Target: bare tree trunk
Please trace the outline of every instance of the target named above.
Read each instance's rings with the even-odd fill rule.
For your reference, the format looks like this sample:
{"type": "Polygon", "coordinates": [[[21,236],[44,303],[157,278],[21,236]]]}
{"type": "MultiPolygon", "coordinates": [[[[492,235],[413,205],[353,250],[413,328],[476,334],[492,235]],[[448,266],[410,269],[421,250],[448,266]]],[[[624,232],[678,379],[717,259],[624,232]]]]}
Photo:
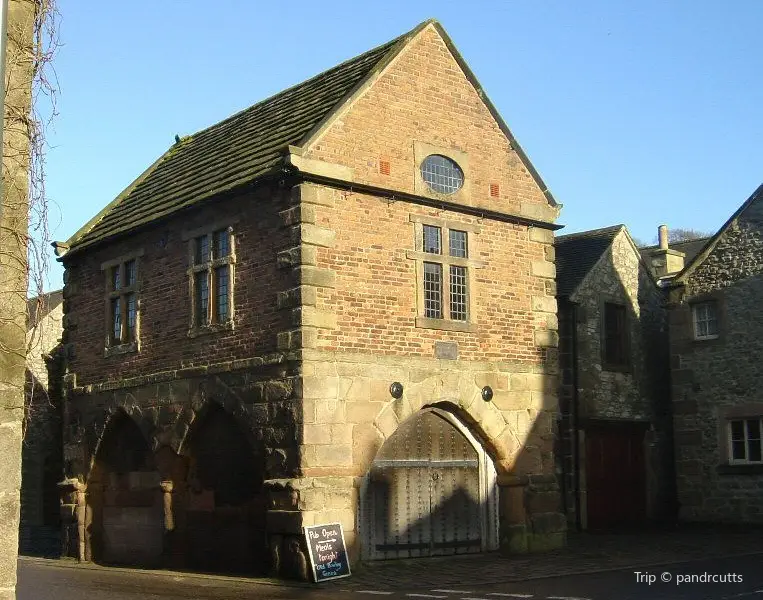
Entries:
{"type": "Polygon", "coordinates": [[[30,119],[34,57],[34,27],[38,4],[37,0],[7,0],[7,43],[5,60],[2,180],[0,192],[0,600],[15,599],[20,497],[22,424],[24,405],[27,275],[30,144],[30,119]]]}

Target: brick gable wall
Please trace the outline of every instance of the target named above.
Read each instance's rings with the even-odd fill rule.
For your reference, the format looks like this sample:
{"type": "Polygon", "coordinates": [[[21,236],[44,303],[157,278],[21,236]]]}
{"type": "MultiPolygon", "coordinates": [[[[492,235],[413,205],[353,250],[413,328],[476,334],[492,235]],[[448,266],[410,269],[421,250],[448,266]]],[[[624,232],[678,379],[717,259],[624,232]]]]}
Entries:
{"type": "Polygon", "coordinates": [[[422,31],[385,70],[382,74],[319,138],[309,149],[309,157],[351,167],[356,181],[414,193],[414,140],[468,152],[471,195],[467,203],[507,213],[547,209],[547,201],[531,175],[511,148],[507,138],[433,26],[429,26],[422,31]],[[389,161],[390,175],[380,173],[379,160],[389,161]],[[490,197],[490,183],[499,183],[499,197],[490,197]]]}

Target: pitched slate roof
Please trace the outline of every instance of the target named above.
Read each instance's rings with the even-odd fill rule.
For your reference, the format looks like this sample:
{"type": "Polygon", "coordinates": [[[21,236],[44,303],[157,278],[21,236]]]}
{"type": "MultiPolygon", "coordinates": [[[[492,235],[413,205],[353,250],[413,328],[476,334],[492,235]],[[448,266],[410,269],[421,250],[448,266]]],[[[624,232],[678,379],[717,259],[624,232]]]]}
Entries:
{"type": "Polygon", "coordinates": [[[570,296],[577,288],[588,273],[611,245],[616,235],[626,227],[621,224],[604,228],[559,236],[555,240],[557,283],[557,296],[562,297],[570,296]]]}
{"type": "Polygon", "coordinates": [[[67,242],[68,247],[83,247],[150,222],[205,199],[240,186],[277,170],[287,146],[297,143],[326,117],[357,86],[387,63],[407,41],[429,22],[425,22],[404,35],[339,65],[236,114],[213,126],[178,141],[111,203],[67,242]]]}

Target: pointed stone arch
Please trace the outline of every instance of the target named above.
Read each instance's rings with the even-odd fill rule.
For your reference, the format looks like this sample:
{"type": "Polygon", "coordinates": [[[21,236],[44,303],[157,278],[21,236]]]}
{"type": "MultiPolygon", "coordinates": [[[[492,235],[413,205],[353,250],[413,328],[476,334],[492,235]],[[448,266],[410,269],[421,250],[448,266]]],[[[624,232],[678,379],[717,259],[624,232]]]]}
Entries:
{"type": "Polygon", "coordinates": [[[92,448],[89,462],[85,476],[85,482],[90,480],[96,459],[105,439],[107,439],[111,429],[123,419],[131,422],[140,433],[149,450],[153,450],[155,445],[154,436],[154,425],[137,404],[129,401],[129,396],[120,403],[115,402],[106,408],[98,419],[89,426],[90,448],[92,448]]]}
{"type": "Polygon", "coordinates": [[[361,525],[362,552],[366,559],[400,558],[492,550],[498,548],[498,492],[494,462],[480,438],[459,417],[454,405],[439,402],[437,406],[427,406],[409,416],[385,439],[363,480],[359,521],[361,525]]]}
{"type": "Polygon", "coordinates": [[[93,455],[87,481],[86,538],[86,556],[99,562],[147,567],[159,566],[163,551],[163,519],[160,477],[151,443],[135,417],[140,411],[129,412],[120,406],[108,412],[93,455]]]}
{"type": "MultiPolygon", "coordinates": [[[[188,461],[188,475],[184,485],[187,501],[187,511],[185,515],[186,564],[193,569],[216,572],[257,573],[257,567],[266,565],[265,498],[262,487],[265,476],[263,453],[241,411],[231,412],[222,402],[208,401],[194,411],[188,425],[186,434],[178,444],[179,453],[188,461]]],[[[227,406],[238,407],[238,403],[230,402],[227,406]]]]}

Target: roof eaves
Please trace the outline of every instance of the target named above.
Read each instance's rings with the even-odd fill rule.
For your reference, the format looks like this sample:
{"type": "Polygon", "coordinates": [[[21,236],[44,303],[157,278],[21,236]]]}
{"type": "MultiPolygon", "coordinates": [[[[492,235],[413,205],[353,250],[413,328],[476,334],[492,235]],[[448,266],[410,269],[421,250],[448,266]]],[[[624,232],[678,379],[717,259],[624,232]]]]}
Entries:
{"type": "Polygon", "coordinates": [[[611,233],[614,235],[621,229],[626,227],[623,223],[615,225],[589,230],[579,232],[575,232],[558,236],[556,236],[556,241],[571,241],[577,239],[581,239],[595,237],[611,233]]]}
{"type": "Polygon", "coordinates": [[[164,160],[172,154],[177,148],[178,144],[183,144],[186,138],[172,146],[166,151],[117,196],[116,198],[100,211],[76,232],[65,242],[53,242],[54,247],[59,248],[63,247],[67,249],[60,256],[69,251],[88,233],[116,206],[131,193],[133,189],[149,176],[158,166],[164,160]]]}
{"type": "MultiPolygon", "coordinates": [[[[229,184],[226,188],[218,190],[205,196],[158,214],[153,215],[150,219],[132,224],[128,227],[110,232],[105,236],[92,239],[67,250],[66,254],[73,254],[122,237],[129,233],[136,232],[173,218],[185,211],[194,209],[207,202],[229,196],[242,190],[266,183],[274,177],[278,177],[281,170],[278,166],[283,164],[283,159],[279,159],[272,167],[253,179],[242,179],[229,184]]],[[[65,254],[60,254],[58,260],[62,259],[65,254]]]]}

